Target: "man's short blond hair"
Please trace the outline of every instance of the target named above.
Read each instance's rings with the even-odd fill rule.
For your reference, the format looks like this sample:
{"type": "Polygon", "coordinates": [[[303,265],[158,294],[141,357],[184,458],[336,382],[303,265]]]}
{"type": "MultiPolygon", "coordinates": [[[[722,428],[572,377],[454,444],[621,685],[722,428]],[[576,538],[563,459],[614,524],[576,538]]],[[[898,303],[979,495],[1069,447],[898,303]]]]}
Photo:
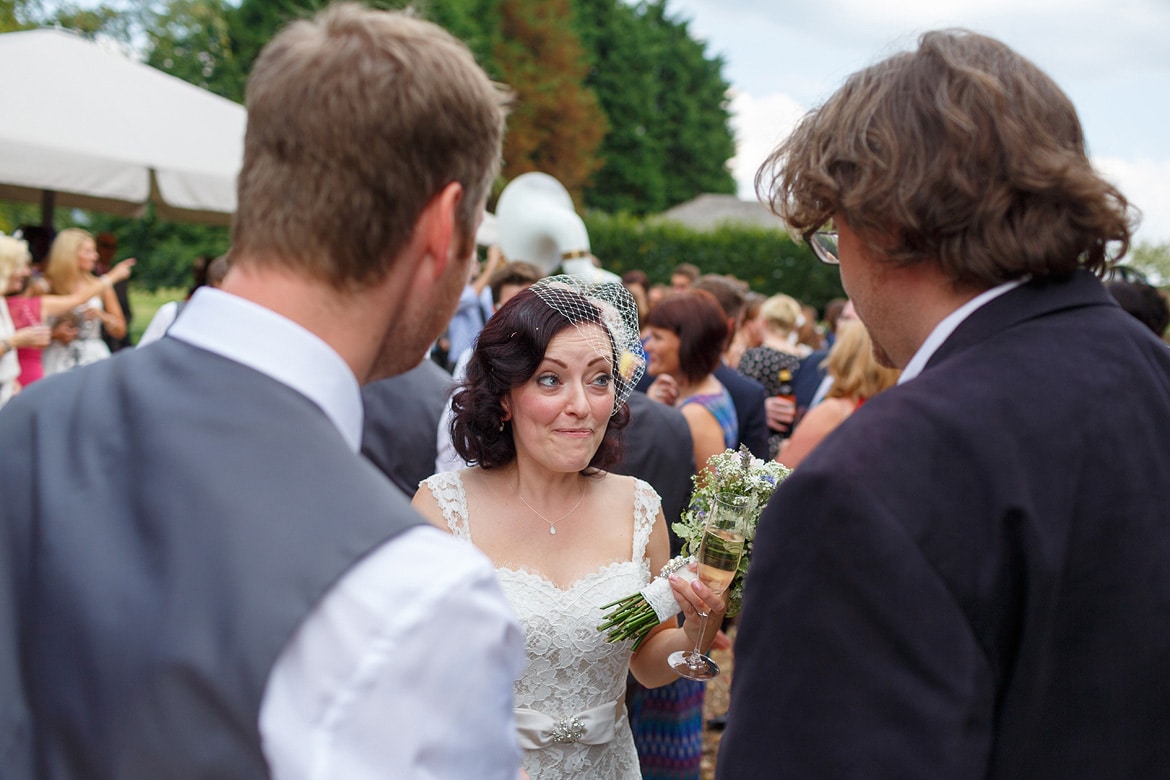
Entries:
{"type": "Polygon", "coordinates": [[[464,188],[457,214],[458,241],[470,251],[484,200],[498,169],[508,94],[488,78],[465,45],[439,27],[404,12],[375,11],[349,2],[330,6],[313,19],[291,23],[264,48],[249,78],[246,94],[248,120],[232,248],[233,263],[288,268],[322,279],[339,289],[359,289],[382,279],[408,241],[423,209],[447,185],[456,181],[464,188]]]}

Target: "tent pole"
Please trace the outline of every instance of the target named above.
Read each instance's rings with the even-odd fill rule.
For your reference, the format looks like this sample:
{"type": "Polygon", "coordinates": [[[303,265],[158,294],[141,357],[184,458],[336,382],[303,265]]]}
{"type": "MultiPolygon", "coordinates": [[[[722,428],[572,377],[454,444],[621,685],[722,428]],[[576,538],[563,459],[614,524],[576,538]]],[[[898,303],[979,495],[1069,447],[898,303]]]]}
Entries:
{"type": "Polygon", "coordinates": [[[43,227],[51,229],[53,224],[53,218],[55,207],[55,191],[45,190],[42,193],[41,205],[42,209],[41,222],[43,227]]]}

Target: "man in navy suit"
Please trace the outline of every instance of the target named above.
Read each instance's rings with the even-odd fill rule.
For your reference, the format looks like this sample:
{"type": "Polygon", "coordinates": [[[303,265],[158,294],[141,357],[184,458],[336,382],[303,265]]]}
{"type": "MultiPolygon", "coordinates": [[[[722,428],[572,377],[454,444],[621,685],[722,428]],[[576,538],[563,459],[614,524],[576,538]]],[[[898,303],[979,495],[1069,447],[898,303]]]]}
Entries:
{"type": "Polygon", "coordinates": [[[1050,78],[1010,49],[990,38],[953,30],[924,34],[915,52],[898,54],[854,75],[779,146],[761,172],[774,210],[828,262],[839,263],[844,287],[884,361],[903,370],[901,385],[872,399],[833,432],[777,491],[759,525],[736,645],[736,672],[717,771],[721,780],[740,778],[1145,778],[1170,776],[1170,467],[1170,349],[1113,303],[1097,277],[1129,247],[1130,217],[1127,200],[1092,169],[1075,108],[1050,78]]]}

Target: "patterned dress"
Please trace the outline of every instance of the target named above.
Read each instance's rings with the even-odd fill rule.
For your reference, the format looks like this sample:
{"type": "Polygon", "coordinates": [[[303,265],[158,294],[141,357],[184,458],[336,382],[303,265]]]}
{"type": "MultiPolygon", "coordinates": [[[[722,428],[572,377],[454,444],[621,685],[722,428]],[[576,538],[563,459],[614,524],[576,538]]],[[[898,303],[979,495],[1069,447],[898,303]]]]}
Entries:
{"type": "MultiPolygon", "coordinates": [[[[738,372],[763,384],[768,395],[772,396],[781,395],[781,381],[779,377],[781,370],[787,370],[790,374],[789,384],[794,380],[801,363],[801,356],[765,346],[748,349],[741,358],[738,368],[738,372]]],[[[770,430],[769,439],[769,458],[775,458],[782,441],[790,432],[770,430]]]]}
{"type": "MultiPolygon", "coordinates": [[[[720,392],[707,394],[696,394],[682,401],[679,407],[691,404],[699,404],[711,412],[719,424],[722,430],[726,447],[734,448],[739,440],[738,420],[733,402],[729,393],[725,388],[721,388],[720,392]]],[[[695,464],[700,467],[704,464],[695,464]]]]}
{"type": "MultiPolygon", "coordinates": [[[[646,548],[661,502],[656,492],[645,482],[637,480],[631,516],[634,530],[630,560],[610,562],[563,590],[538,573],[499,567],[496,574],[525,632],[529,666],[515,688],[519,738],[524,751],[524,767],[533,780],[638,780],[642,776],[624,702],[632,642],[609,643],[597,628],[602,621],[602,606],[642,589],[651,581],[646,548]]],[[[421,483],[432,492],[452,533],[458,538],[475,541],[460,471],[436,474],[421,483]]]]}

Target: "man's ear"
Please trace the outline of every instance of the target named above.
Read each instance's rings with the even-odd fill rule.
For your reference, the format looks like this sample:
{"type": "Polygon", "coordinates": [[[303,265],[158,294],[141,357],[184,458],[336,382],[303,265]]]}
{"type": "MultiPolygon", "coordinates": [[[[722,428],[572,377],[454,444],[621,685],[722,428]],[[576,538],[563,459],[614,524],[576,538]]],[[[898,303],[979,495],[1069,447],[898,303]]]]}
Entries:
{"type": "Polygon", "coordinates": [[[416,224],[416,239],[420,244],[420,248],[433,259],[431,265],[433,278],[438,279],[445,273],[453,249],[459,249],[456,245],[463,238],[458,235],[457,210],[463,198],[463,186],[457,182],[450,182],[435,195],[424,209],[416,224]]]}

